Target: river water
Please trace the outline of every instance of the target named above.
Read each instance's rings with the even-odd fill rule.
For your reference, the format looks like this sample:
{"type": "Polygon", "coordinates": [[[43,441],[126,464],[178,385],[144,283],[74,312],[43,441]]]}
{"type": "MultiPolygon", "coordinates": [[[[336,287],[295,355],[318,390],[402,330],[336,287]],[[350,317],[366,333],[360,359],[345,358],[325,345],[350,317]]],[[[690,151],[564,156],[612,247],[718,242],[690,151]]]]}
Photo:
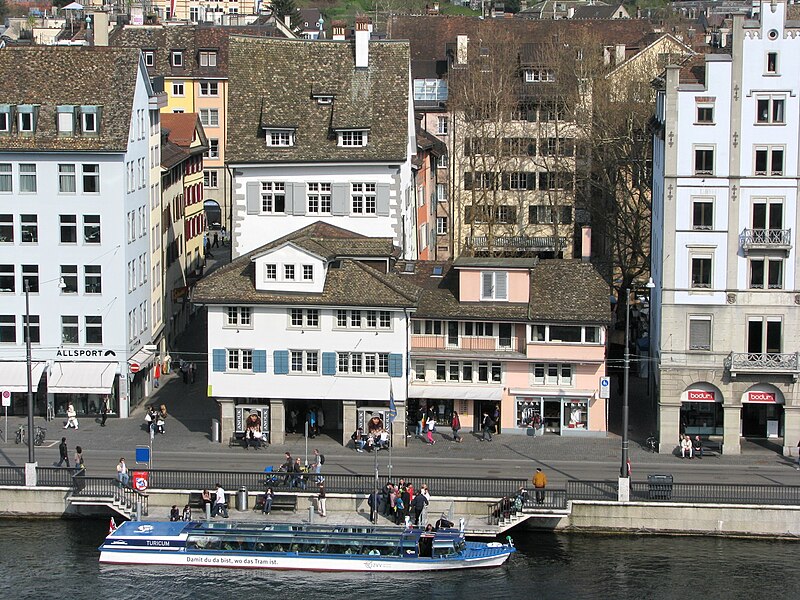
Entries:
{"type": "Polygon", "coordinates": [[[519,552],[512,556],[507,566],[494,569],[426,574],[337,574],[125,566],[99,565],[97,547],[107,532],[107,521],[36,521],[0,520],[0,582],[5,599],[150,599],[175,600],[228,599],[401,600],[518,599],[669,599],[702,600],[717,599],[800,599],[800,579],[797,575],[800,547],[797,542],[727,539],[708,537],[686,538],[574,534],[518,534],[515,540],[519,552]]]}

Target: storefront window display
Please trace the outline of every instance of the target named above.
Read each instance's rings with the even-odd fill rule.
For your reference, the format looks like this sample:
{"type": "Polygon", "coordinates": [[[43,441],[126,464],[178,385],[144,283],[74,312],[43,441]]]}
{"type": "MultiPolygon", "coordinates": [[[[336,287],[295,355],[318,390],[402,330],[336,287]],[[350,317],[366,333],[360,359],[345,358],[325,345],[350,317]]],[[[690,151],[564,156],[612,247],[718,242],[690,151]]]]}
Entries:
{"type": "Polygon", "coordinates": [[[414,427],[419,418],[419,413],[423,411],[427,414],[433,414],[437,426],[448,427],[451,425],[453,406],[454,401],[449,399],[409,399],[408,404],[409,408],[408,415],[408,421],[409,427],[414,427]]]}
{"type": "Polygon", "coordinates": [[[584,400],[576,400],[565,400],[563,414],[563,427],[573,429],[586,429],[588,425],[588,402],[584,400]]]}
{"type": "Polygon", "coordinates": [[[713,402],[682,402],[681,407],[680,416],[681,432],[690,435],[723,435],[723,411],[721,403],[713,402]]]}
{"type": "Polygon", "coordinates": [[[585,398],[567,398],[543,396],[539,397],[518,397],[516,403],[516,427],[520,429],[530,429],[538,415],[542,433],[553,434],[562,434],[588,430],[588,413],[589,401],[585,398]]]}

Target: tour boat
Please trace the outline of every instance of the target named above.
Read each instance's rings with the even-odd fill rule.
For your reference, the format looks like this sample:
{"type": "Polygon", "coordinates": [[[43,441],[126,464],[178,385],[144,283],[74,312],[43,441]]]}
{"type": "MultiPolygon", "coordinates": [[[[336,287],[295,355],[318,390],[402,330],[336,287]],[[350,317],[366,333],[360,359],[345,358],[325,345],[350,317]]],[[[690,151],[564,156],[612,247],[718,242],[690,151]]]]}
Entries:
{"type": "Polygon", "coordinates": [[[427,532],[417,528],[398,528],[371,526],[333,526],[296,524],[217,522],[155,522],[129,521],[110,532],[100,548],[100,563],[163,565],[328,571],[431,571],[498,566],[504,563],[515,550],[509,537],[508,543],[481,543],[466,541],[463,532],[457,529],[443,529],[427,532]]]}

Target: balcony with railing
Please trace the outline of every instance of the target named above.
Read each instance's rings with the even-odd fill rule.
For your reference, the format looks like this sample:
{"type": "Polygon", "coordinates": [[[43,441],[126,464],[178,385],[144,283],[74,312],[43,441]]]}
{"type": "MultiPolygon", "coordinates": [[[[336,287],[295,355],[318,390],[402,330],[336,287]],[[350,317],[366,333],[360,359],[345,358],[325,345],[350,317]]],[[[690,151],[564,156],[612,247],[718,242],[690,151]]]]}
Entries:
{"type": "Polygon", "coordinates": [[[740,236],[740,241],[743,251],[747,254],[754,251],[765,250],[781,250],[788,253],[791,248],[791,229],[744,229],[740,236]]]}
{"type": "Polygon", "coordinates": [[[469,236],[464,239],[466,247],[478,250],[502,250],[559,252],[564,250],[567,246],[567,238],[562,236],[495,236],[490,238],[489,236],[469,236]]]}
{"type": "Polygon", "coordinates": [[[759,375],[776,374],[791,375],[795,381],[800,373],[800,353],[742,353],[732,352],[724,359],[724,366],[730,373],[731,377],[735,377],[739,374],[755,374],[759,375]]]}
{"type": "Polygon", "coordinates": [[[411,350],[457,350],[477,352],[518,352],[519,344],[516,336],[506,337],[478,336],[460,336],[455,344],[445,335],[432,335],[418,334],[411,337],[411,350]]]}

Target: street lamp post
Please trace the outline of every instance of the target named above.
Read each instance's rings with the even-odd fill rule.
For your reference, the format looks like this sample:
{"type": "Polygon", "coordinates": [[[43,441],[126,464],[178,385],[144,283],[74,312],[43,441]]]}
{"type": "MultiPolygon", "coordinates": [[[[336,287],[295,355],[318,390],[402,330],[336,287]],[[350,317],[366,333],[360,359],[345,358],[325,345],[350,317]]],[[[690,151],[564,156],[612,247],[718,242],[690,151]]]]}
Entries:
{"type": "MultiPolygon", "coordinates": [[[[625,332],[624,367],[623,377],[622,434],[621,463],[618,490],[618,501],[627,503],[630,499],[629,441],[629,385],[630,363],[630,308],[631,288],[627,287],[626,292],[625,332]]],[[[655,285],[651,277],[646,284],[647,289],[653,289],[655,285]]]]}
{"type": "Polygon", "coordinates": [[[26,352],[27,388],[27,408],[28,416],[27,421],[28,433],[27,437],[28,453],[28,463],[35,464],[34,438],[34,434],[33,430],[34,426],[34,407],[32,377],[32,355],[30,334],[30,330],[29,287],[29,281],[25,279],[24,284],[26,325],[25,330],[26,352]]]}

